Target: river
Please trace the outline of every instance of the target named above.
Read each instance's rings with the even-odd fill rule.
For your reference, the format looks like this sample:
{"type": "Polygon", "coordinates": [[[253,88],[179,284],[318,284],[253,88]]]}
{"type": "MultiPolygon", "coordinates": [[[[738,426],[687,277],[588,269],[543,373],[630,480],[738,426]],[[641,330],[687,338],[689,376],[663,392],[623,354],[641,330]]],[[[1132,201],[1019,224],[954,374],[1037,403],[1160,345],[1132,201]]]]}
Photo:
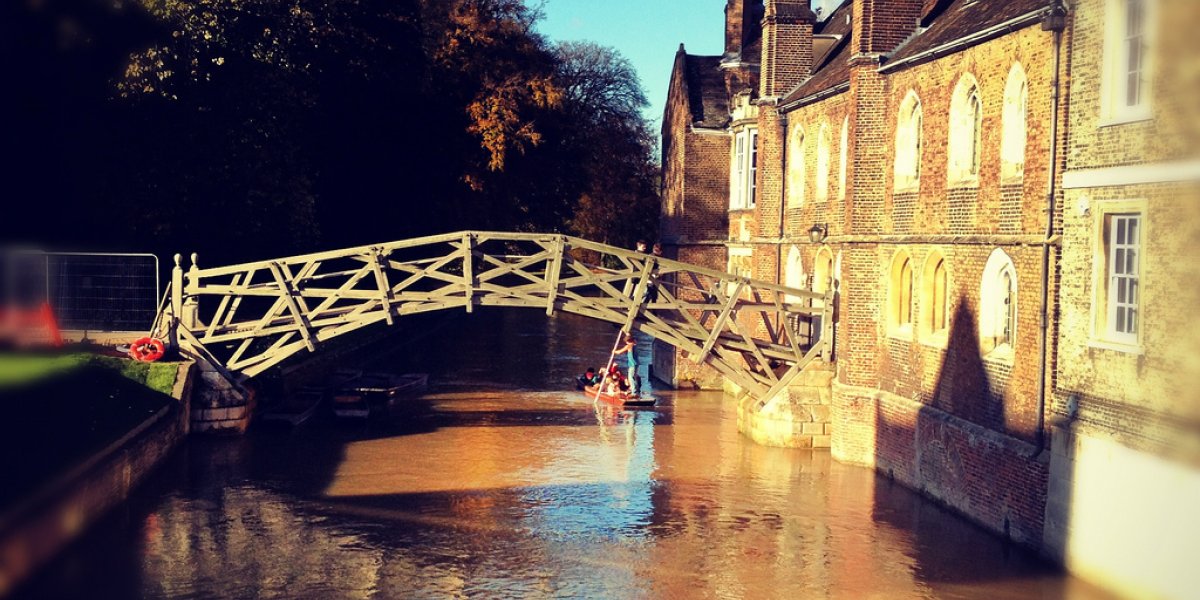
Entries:
{"type": "Polygon", "coordinates": [[[254,430],[243,438],[195,438],[123,507],[102,522],[20,592],[23,597],[220,598],[966,598],[1105,598],[1102,594],[867,469],[836,464],[827,452],[759,447],[738,434],[732,402],[713,392],[665,392],[657,409],[627,412],[598,407],[568,386],[583,366],[603,364],[614,330],[611,326],[571,316],[546,317],[538,311],[506,310],[412,320],[421,332],[376,358],[367,368],[431,372],[431,387],[423,398],[408,401],[402,414],[364,425],[318,420],[291,431],[254,430]]]}

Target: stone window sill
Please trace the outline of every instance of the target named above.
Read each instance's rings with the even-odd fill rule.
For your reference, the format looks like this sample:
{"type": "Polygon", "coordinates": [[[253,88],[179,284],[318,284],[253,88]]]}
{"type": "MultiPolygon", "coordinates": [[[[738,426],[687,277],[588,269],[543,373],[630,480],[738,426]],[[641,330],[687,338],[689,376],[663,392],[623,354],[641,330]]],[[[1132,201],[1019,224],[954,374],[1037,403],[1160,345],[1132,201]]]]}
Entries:
{"type": "Polygon", "coordinates": [[[1139,344],[1132,344],[1096,338],[1088,339],[1087,347],[1094,349],[1106,350],[1126,354],[1137,356],[1145,355],[1144,348],[1139,344]]]}
{"type": "Polygon", "coordinates": [[[905,324],[907,325],[895,326],[890,328],[887,335],[889,337],[897,340],[910,342],[914,340],[912,324],[905,324]]]}
{"type": "Polygon", "coordinates": [[[1097,124],[1097,128],[1105,128],[1140,123],[1150,121],[1154,118],[1147,108],[1146,109],[1132,112],[1101,117],[1097,124]]]}
{"type": "Polygon", "coordinates": [[[1001,181],[1001,186],[1004,187],[1023,186],[1024,182],[1024,175],[1023,174],[1015,174],[1002,176],[1001,181]]]}
{"type": "Polygon", "coordinates": [[[1011,345],[1007,344],[1003,344],[984,354],[984,358],[990,361],[1012,364],[1015,354],[1011,345]]]}
{"type": "Polygon", "coordinates": [[[977,176],[962,178],[951,181],[947,187],[950,189],[979,189],[979,180],[977,176]]]}
{"type": "Polygon", "coordinates": [[[925,346],[940,349],[946,349],[948,346],[948,332],[945,328],[936,332],[928,333],[923,334],[920,339],[920,343],[925,346]]]}
{"type": "Polygon", "coordinates": [[[893,195],[907,194],[914,193],[919,193],[919,182],[906,183],[898,182],[894,184],[893,195]]]}

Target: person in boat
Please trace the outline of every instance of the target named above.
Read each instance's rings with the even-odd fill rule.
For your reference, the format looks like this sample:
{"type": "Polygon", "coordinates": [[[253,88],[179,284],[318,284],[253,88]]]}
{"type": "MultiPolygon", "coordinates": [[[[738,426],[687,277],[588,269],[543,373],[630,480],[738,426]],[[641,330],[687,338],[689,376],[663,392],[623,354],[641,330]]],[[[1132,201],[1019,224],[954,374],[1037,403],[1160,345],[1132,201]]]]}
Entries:
{"type": "Polygon", "coordinates": [[[629,384],[618,366],[614,364],[609,370],[607,375],[604,379],[601,389],[603,393],[614,395],[623,395],[629,391],[629,384]]]}
{"type": "Polygon", "coordinates": [[[578,383],[581,389],[601,383],[602,379],[603,379],[594,367],[589,367],[585,372],[585,373],[578,378],[578,383]]]}
{"type": "Polygon", "coordinates": [[[623,345],[617,350],[616,354],[620,355],[624,354],[626,358],[626,365],[628,369],[628,380],[631,385],[632,396],[640,396],[640,378],[638,374],[639,367],[638,362],[636,340],[632,334],[626,334],[625,341],[623,345]]]}

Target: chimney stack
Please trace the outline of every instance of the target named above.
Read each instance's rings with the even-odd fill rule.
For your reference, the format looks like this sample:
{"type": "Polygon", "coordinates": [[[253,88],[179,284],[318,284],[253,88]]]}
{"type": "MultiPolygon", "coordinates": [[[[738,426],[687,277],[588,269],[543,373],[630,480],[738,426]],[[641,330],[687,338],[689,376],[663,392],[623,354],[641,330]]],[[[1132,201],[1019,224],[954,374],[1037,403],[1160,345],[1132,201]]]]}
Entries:
{"type": "Polygon", "coordinates": [[[762,71],[760,96],[765,99],[781,98],[811,75],[813,64],[813,27],[815,16],[808,4],[808,0],[767,0],[766,10],[762,23],[762,71]]]}
{"type": "Polygon", "coordinates": [[[757,37],[759,21],[762,16],[762,0],[728,0],[725,11],[726,15],[725,57],[746,60],[742,55],[744,48],[757,37]]]}
{"type": "Polygon", "coordinates": [[[917,31],[922,15],[924,0],[854,0],[852,8],[854,55],[881,56],[892,52],[917,31]]]}

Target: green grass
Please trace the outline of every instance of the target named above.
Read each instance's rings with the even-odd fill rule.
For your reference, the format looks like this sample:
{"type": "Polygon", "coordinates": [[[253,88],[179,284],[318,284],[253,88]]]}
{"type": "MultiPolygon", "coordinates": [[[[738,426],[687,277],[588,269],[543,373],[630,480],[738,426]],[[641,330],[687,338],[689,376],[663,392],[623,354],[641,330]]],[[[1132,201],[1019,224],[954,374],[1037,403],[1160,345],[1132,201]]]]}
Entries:
{"type": "Polygon", "coordinates": [[[124,377],[161,393],[171,395],[179,364],[169,362],[145,363],[121,358],[82,353],[72,353],[54,356],[46,356],[22,354],[0,354],[0,389],[30,383],[56,375],[61,375],[80,368],[95,366],[118,372],[124,377]]]}

